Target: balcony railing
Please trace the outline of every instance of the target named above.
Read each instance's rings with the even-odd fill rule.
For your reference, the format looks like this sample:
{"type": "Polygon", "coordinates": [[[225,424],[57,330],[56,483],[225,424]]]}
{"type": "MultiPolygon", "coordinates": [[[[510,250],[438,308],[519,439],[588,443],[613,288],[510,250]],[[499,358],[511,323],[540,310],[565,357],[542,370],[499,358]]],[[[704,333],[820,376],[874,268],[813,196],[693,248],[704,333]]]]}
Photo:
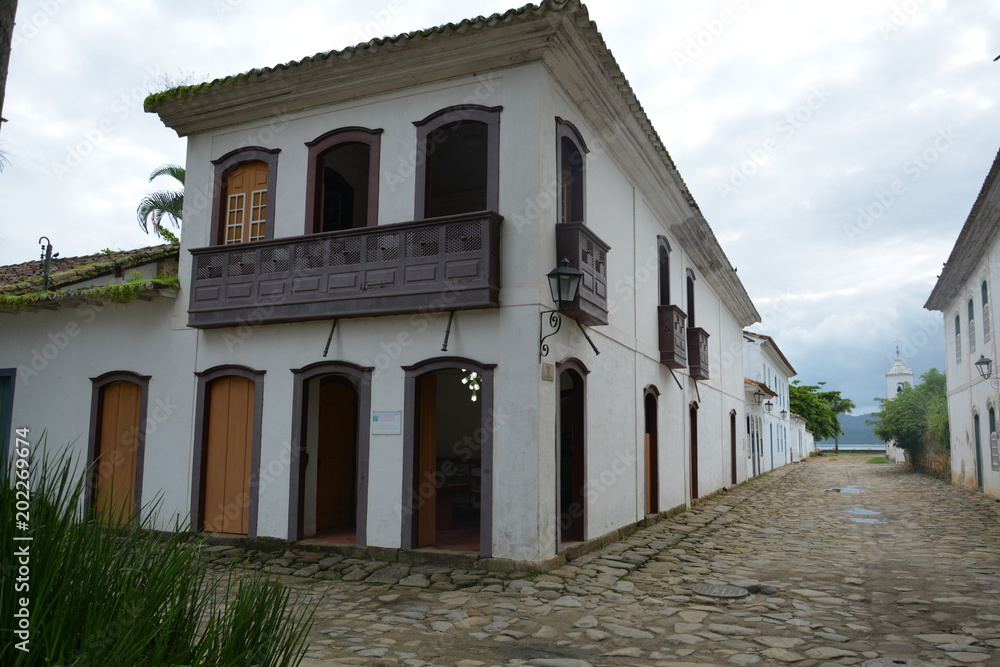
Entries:
{"type": "Polygon", "coordinates": [[[708,341],[709,335],[704,329],[698,328],[687,328],[687,340],[689,355],[690,376],[695,379],[700,380],[709,380],[709,372],[708,341]]]}
{"type": "Polygon", "coordinates": [[[569,258],[571,266],[580,269],[583,273],[578,298],[562,309],[563,314],[567,315],[588,326],[608,324],[607,282],[607,257],[610,247],[582,222],[556,224],[557,262],[564,258],[569,258]]]}
{"type": "Polygon", "coordinates": [[[193,269],[189,315],[189,327],[208,328],[421,312],[431,312],[499,307],[500,273],[500,226],[502,217],[490,212],[292,237],[250,243],[192,249],[193,269]]]}
{"type": "Polygon", "coordinates": [[[686,315],[679,307],[672,305],[659,305],[658,311],[660,362],[671,368],[678,369],[686,367],[688,362],[687,343],[687,330],[685,326],[686,315]]]}

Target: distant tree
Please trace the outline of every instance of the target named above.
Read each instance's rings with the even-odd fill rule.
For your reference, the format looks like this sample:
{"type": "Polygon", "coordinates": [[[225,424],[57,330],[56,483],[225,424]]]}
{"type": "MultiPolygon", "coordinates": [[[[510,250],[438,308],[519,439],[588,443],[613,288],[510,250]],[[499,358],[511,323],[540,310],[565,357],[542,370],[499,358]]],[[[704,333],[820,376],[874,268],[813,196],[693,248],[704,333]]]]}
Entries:
{"type": "Polygon", "coordinates": [[[839,392],[831,391],[821,391],[826,382],[821,382],[816,385],[803,385],[796,379],[789,386],[790,405],[791,411],[799,415],[805,419],[807,428],[813,432],[816,441],[825,440],[838,436],[842,432],[833,405],[833,396],[839,397],[839,392]]]}
{"type": "MultiPolygon", "coordinates": [[[[184,195],[184,189],[170,191],[164,190],[151,193],[144,197],[137,208],[137,215],[140,226],[145,232],[149,233],[151,225],[153,234],[170,240],[176,240],[176,236],[163,227],[162,222],[164,217],[168,217],[175,227],[179,227],[182,219],[184,195]]],[[[163,175],[171,176],[183,186],[185,181],[185,169],[179,165],[167,164],[159,167],[152,172],[149,178],[150,183],[156,178],[163,175]]]]}
{"type": "Polygon", "coordinates": [[[922,449],[927,448],[948,450],[950,437],[948,420],[946,376],[933,367],[921,376],[921,382],[913,387],[906,385],[891,399],[877,399],[880,405],[874,419],[869,421],[876,436],[887,442],[893,441],[896,446],[909,452],[912,460],[917,460],[922,449]]]}
{"type": "Polygon", "coordinates": [[[829,391],[820,393],[821,398],[826,400],[834,414],[834,419],[836,426],[834,436],[835,452],[839,452],[839,435],[843,434],[838,415],[850,413],[856,406],[854,402],[841,396],[839,391],[829,391]]]}

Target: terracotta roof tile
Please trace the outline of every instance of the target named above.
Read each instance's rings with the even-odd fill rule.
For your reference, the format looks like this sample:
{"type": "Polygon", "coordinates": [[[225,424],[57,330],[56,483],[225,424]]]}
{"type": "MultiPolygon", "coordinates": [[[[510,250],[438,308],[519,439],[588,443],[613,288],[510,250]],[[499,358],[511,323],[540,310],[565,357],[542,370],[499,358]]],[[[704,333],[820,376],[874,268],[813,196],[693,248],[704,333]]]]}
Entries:
{"type": "MultiPolygon", "coordinates": [[[[51,260],[50,271],[51,286],[55,289],[63,288],[74,283],[128,269],[160,259],[179,254],[179,244],[166,244],[130,250],[121,250],[74,257],[56,257],[51,260]]],[[[13,265],[0,266],[0,294],[14,295],[40,291],[43,285],[44,262],[40,259],[13,265]]]]}

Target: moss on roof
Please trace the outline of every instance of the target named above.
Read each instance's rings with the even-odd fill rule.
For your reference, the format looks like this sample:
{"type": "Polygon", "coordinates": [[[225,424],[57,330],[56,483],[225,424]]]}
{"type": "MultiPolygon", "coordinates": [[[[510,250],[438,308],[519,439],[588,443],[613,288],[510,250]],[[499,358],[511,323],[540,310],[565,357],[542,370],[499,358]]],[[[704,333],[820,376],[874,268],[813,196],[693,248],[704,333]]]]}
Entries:
{"type": "MultiPolygon", "coordinates": [[[[65,258],[53,258],[50,268],[50,285],[54,290],[58,288],[112,273],[124,271],[140,265],[147,264],[179,253],[179,244],[167,244],[124,251],[105,251],[91,255],[65,258]]],[[[40,259],[34,261],[0,267],[0,295],[22,295],[41,292],[44,282],[43,263],[40,259]]]]}
{"type": "Polygon", "coordinates": [[[482,25],[496,21],[502,21],[529,11],[538,11],[547,5],[558,6],[566,4],[572,0],[544,0],[539,4],[529,4],[485,17],[481,15],[471,19],[465,19],[456,24],[452,22],[430,28],[416,30],[392,36],[377,38],[338,50],[322,52],[296,60],[270,67],[252,69],[239,74],[228,76],[197,84],[179,86],[148,95],[144,101],[144,111],[149,112],[156,112],[161,105],[171,102],[182,102],[196,95],[225,86],[235,86],[247,83],[252,79],[264,77],[273,72],[302,67],[310,68],[317,61],[346,56],[357,52],[394,44],[420,37],[428,37],[453,31],[457,31],[470,26],[482,25]]]}

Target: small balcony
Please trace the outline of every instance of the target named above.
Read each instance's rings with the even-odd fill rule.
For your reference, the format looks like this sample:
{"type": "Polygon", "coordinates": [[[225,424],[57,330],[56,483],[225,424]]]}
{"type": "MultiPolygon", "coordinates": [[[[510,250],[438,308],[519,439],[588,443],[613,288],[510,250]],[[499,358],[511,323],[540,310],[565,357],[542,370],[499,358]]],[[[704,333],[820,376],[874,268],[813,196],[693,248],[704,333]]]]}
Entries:
{"type": "Polygon", "coordinates": [[[687,342],[689,354],[689,360],[690,376],[697,380],[708,380],[710,376],[709,372],[708,341],[709,335],[704,329],[698,328],[687,328],[687,342]]]}
{"type": "Polygon", "coordinates": [[[686,315],[679,307],[672,305],[659,305],[658,313],[660,363],[676,370],[688,366],[686,315]]]}
{"type": "Polygon", "coordinates": [[[557,262],[564,258],[568,258],[571,266],[583,271],[578,298],[562,309],[562,313],[588,326],[608,325],[607,281],[607,255],[610,247],[582,222],[556,224],[557,262]]]}
{"type": "Polygon", "coordinates": [[[438,312],[499,307],[500,273],[500,215],[488,212],[231,245],[192,249],[193,267],[188,325],[197,329],[424,312],[438,312]]]}

